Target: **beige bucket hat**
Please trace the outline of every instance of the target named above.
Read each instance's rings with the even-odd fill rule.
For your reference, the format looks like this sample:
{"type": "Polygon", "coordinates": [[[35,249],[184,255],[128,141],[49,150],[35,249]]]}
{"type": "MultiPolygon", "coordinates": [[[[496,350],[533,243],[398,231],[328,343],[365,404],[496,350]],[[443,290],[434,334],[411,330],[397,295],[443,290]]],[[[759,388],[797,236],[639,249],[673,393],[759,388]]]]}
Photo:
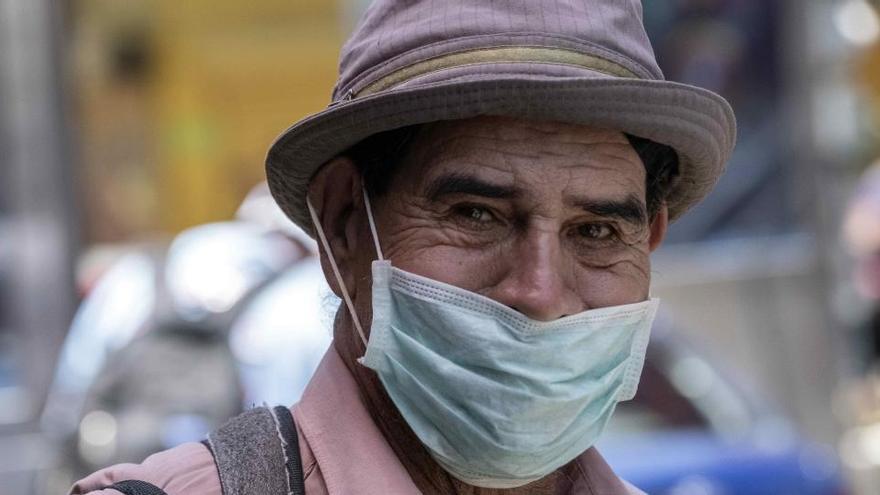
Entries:
{"type": "Polygon", "coordinates": [[[415,124],[488,115],[559,121],[616,129],[671,146],[679,155],[681,176],[667,200],[671,219],[676,219],[711,191],[735,147],[736,121],[728,102],[709,90],[664,80],[643,26],[641,2],[633,0],[375,0],[342,50],[339,78],[329,107],[294,124],[277,138],[268,152],[266,167],[270,191],[284,212],[308,232],[313,232],[306,204],[307,184],[320,166],[366,137],[379,132],[415,124]]]}

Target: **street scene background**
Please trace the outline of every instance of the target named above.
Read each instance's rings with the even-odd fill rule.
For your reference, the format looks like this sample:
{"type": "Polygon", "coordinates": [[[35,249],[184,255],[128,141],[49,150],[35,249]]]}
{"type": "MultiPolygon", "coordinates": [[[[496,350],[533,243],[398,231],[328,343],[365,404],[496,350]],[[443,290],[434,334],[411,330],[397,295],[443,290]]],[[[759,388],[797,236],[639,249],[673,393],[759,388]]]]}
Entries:
{"type": "MultiPolygon", "coordinates": [[[[275,210],[264,186],[263,160],[271,140],[292,123],[327,106],[336,77],[338,52],[367,0],[66,0],[0,0],[0,495],[63,493],[79,476],[114,462],[138,462],[150,452],[199,438],[216,425],[255,403],[294,403],[327,344],[336,301],[322,283],[313,243],[275,210]]],[[[740,126],[737,150],[714,193],[675,225],[653,260],[652,293],[663,301],[638,398],[620,410],[600,448],[617,472],[648,492],[675,495],[760,494],[880,494],[880,164],[880,3],[866,0],[650,0],[643,2],[645,23],[666,78],[705,87],[730,100],[740,126]]]]}

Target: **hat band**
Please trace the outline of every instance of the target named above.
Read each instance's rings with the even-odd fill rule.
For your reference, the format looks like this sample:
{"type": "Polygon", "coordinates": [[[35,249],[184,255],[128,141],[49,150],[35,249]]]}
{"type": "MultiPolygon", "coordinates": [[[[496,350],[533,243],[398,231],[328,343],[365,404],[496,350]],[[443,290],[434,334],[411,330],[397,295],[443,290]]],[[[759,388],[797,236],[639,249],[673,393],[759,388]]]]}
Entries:
{"type": "Polygon", "coordinates": [[[396,86],[412,79],[429,73],[468,65],[490,63],[525,63],[560,64],[578,67],[616,77],[639,78],[635,73],[621,65],[604,58],[572,50],[560,48],[518,46],[486,48],[449,54],[414,63],[397,70],[357,90],[350,91],[346,99],[370,95],[396,86]]]}

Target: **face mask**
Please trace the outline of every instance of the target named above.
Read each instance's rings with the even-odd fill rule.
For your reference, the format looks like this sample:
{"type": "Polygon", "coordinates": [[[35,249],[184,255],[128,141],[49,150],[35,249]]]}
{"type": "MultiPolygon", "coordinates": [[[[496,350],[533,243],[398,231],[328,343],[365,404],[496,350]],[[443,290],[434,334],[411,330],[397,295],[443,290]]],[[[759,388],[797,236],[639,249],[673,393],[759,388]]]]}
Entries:
{"type": "Polygon", "coordinates": [[[618,402],[631,399],[636,392],[658,300],[591,310],[549,322],[537,321],[487,297],[395,268],[382,256],[366,193],[365,202],[379,259],[372,264],[372,327],[367,343],[317,218],[310,205],[312,217],[367,351],[360,363],[376,371],[397,409],[436,461],[452,475],[470,485],[491,488],[514,488],[542,478],[589,449],[601,434],[618,402]]]}

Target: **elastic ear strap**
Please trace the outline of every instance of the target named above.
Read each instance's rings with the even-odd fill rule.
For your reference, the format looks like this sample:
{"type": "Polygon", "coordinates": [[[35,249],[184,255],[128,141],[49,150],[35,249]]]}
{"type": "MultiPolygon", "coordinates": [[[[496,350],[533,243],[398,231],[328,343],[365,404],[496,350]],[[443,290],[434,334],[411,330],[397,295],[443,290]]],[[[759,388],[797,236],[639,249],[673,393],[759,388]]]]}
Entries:
{"type": "Polygon", "coordinates": [[[342,278],[331,249],[324,233],[323,228],[318,216],[308,197],[306,203],[320,241],[326,251],[335,277],[340,286],[344,301],[352,317],[353,322],[360,337],[365,347],[367,346],[367,340],[366,338],[345,284],[342,278]]]}
{"type": "Polygon", "coordinates": [[[362,195],[365,203],[365,207],[367,212],[368,220],[377,255],[379,260],[384,260],[384,258],[380,244],[374,219],[372,212],[371,204],[366,189],[362,186],[362,195]]]}

